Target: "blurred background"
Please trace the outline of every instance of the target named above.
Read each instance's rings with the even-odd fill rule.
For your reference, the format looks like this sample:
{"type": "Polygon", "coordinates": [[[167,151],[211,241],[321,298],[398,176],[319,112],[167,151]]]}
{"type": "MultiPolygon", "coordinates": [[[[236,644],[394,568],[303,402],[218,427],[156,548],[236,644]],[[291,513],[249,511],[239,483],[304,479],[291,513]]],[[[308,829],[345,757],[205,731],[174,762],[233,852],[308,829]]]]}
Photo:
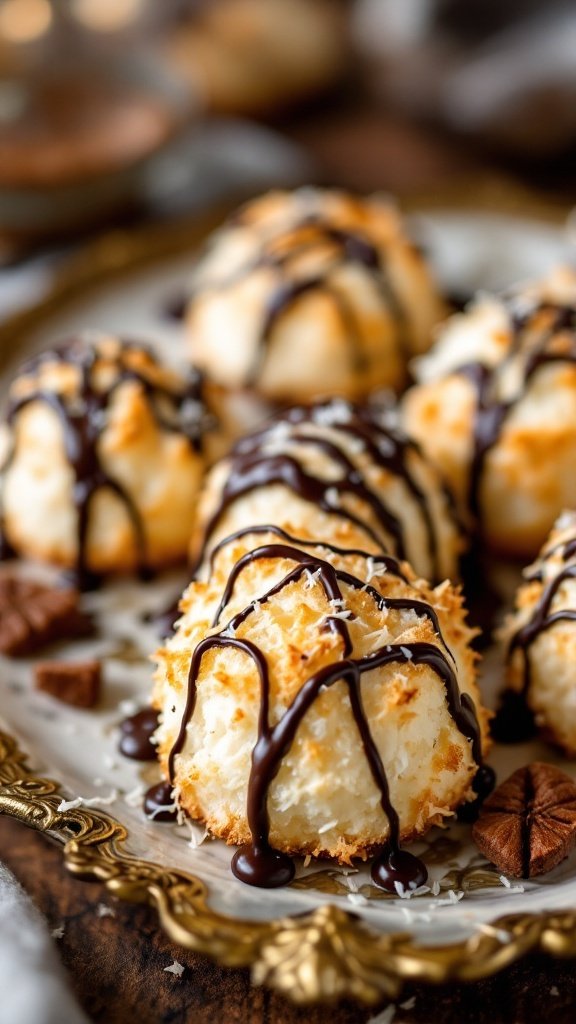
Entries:
{"type": "Polygon", "coordinates": [[[576,5],[564,0],[177,0],[0,0],[0,266],[7,267],[114,227],[183,217],[214,204],[275,185],[315,181],[366,191],[383,190],[406,196],[457,197],[473,206],[481,194],[523,198],[530,189],[565,207],[573,202],[576,180],[576,5]]]}

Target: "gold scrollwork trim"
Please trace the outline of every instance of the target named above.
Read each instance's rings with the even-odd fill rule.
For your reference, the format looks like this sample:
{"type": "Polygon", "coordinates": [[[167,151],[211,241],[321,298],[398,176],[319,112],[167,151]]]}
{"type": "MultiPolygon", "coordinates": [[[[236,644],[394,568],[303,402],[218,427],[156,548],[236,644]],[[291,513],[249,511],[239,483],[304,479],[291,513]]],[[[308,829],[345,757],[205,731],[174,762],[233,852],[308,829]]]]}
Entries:
{"type": "Polygon", "coordinates": [[[297,1003],[332,1002],[347,996],[371,1004],[386,996],[396,998],[405,980],[444,983],[451,980],[470,981],[492,975],[530,951],[538,950],[557,956],[576,956],[576,911],[505,915],[494,921],[490,932],[478,932],[464,942],[432,947],[419,946],[408,934],[382,934],[369,929],[360,918],[329,903],[307,914],[264,922],[251,922],[219,914],[209,907],[207,887],[197,877],[130,856],[123,848],[128,830],[104,811],[80,807],[59,811],[63,797],[56,782],[33,775],[15,739],[0,731],[0,811],[64,843],[64,862],[68,870],[79,878],[101,881],[111,893],[124,900],[151,904],[157,911],[163,928],[171,939],[184,947],[209,956],[227,967],[251,967],[253,982],[274,988],[297,1003]]]}

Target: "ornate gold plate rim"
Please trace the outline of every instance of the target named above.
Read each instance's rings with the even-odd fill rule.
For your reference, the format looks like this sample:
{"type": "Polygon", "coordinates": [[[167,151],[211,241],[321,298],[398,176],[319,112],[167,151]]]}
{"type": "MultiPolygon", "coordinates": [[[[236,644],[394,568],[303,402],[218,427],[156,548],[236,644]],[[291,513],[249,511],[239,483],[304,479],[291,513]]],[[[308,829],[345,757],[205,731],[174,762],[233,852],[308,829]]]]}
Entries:
{"type": "Polygon", "coordinates": [[[431,947],[417,945],[407,933],[377,933],[355,915],[328,903],[306,914],[263,922],[243,920],[220,914],[209,907],[207,886],[198,877],[131,856],[123,847],[129,833],[123,825],[106,812],[82,807],[58,810],[64,798],[55,780],[34,775],[15,738],[0,730],[0,811],[62,843],[65,868],[80,879],[101,882],[111,894],[125,901],[148,904],[156,909],[163,929],[174,942],[197,953],[210,956],[225,967],[250,967],[253,983],[272,987],[297,1003],[330,1002],[349,997],[371,1004],[384,996],[396,997],[406,981],[437,983],[478,980],[498,972],[528,952],[537,950],[557,956],[576,956],[576,911],[510,914],[497,918],[490,933],[476,933],[463,942],[431,947]],[[510,937],[503,941],[497,935],[501,928],[510,937]]]}
{"type": "MultiPolygon", "coordinates": [[[[436,946],[421,946],[407,933],[381,933],[370,928],[359,916],[328,903],[308,913],[264,922],[238,919],[215,912],[208,904],[208,889],[200,878],[131,856],[123,847],[128,835],[126,827],[104,811],[81,807],[58,811],[64,797],[57,782],[34,774],[15,738],[0,729],[0,811],[62,843],[65,867],[78,878],[102,882],[110,893],[123,900],[148,904],[156,909],[162,928],[176,944],[211,957],[225,967],[250,967],[253,984],[270,986],[297,1003],[332,1002],[349,997],[371,1004],[384,997],[396,997],[406,980],[439,984],[451,981],[473,981],[495,974],[529,952],[540,951],[557,957],[576,957],[576,909],[550,912],[507,914],[494,920],[490,932],[477,932],[462,942],[436,946]],[[508,933],[504,942],[498,934],[508,933]]],[[[194,248],[228,210],[222,210],[216,215],[167,228],[110,233],[81,251],[62,269],[49,293],[37,303],[12,317],[0,327],[0,362],[5,362],[26,335],[72,298],[120,274],[194,248]]],[[[499,185],[486,190],[482,200],[476,193],[474,208],[531,216],[557,222],[569,211],[499,185]]],[[[413,209],[434,207],[471,208],[465,201],[470,185],[461,195],[422,197],[404,204],[413,209]]]]}

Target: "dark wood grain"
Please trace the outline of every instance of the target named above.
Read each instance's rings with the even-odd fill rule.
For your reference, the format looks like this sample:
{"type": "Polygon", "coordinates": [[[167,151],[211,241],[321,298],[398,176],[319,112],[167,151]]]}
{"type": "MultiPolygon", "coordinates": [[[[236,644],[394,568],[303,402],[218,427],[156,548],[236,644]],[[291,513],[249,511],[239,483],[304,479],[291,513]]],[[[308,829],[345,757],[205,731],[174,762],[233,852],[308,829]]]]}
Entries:
{"type": "MultiPolygon", "coordinates": [[[[364,1024],[384,1006],[371,1011],[349,1002],[333,1007],[296,1008],[274,993],[252,988],[246,971],[225,970],[168,942],[157,926],[154,912],[149,908],[121,903],[108,896],[100,885],[75,880],[63,869],[61,849],[44,837],[11,820],[0,818],[0,858],[12,869],[53,928],[64,925],[64,934],[57,944],[79,1002],[93,1021],[109,1024],[211,1024],[364,1024]],[[175,959],[186,967],[181,979],[163,971],[175,959]],[[97,917],[100,902],[113,908],[115,917],[97,917]]],[[[576,1001],[576,965],[570,961],[552,961],[543,957],[530,957],[495,978],[476,984],[441,987],[408,986],[398,1001],[394,1024],[541,1024],[552,1019],[555,1024],[573,1024],[576,1001]],[[415,996],[414,1008],[404,1011],[399,1005],[415,996]]]]}

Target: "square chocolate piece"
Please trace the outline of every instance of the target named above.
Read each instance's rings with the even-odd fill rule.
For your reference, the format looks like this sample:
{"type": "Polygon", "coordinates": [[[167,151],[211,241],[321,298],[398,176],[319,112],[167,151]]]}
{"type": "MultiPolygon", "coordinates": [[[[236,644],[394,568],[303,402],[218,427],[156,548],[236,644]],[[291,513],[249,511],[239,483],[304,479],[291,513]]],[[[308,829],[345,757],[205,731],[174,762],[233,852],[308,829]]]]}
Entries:
{"type": "Polygon", "coordinates": [[[80,595],[76,590],[50,587],[36,581],[9,575],[0,575],[0,653],[12,657],[27,657],[37,650],[56,642],[90,635],[93,631],[93,624],[90,618],[79,609],[80,595]]]}
{"type": "Polygon", "coordinates": [[[40,662],[35,667],[35,683],[38,690],[47,693],[61,701],[70,705],[83,708],[92,708],[97,704],[100,696],[102,679],[101,662],[96,660],[91,660],[84,662],[72,662],[54,661],[40,662]]]}

